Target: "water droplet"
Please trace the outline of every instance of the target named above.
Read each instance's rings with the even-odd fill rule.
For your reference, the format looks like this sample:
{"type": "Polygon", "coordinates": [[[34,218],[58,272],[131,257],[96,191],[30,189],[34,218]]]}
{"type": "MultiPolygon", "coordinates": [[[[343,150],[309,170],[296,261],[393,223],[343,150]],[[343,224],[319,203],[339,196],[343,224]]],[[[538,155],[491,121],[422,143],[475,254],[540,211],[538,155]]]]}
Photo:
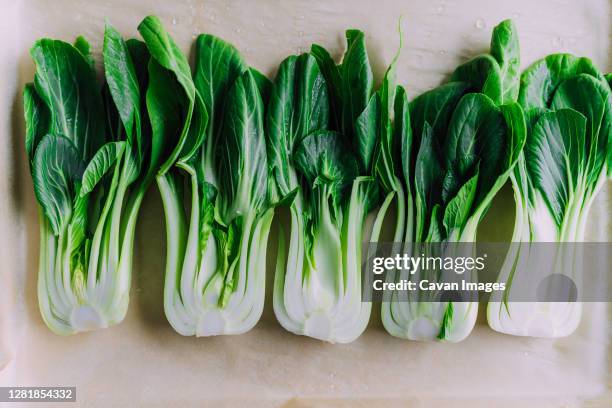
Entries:
{"type": "Polygon", "coordinates": [[[476,20],[474,26],[478,29],[484,29],[486,27],[486,23],[484,19],[480,18],[476,20]]]}
{"type": "Polygon", "coordinates": [[[445,55],[447,52],[444,50],[440,50],[439,53],[441,55],[445,55]]]}
{"type": "Polygon", "coordinates": [[[266,25],[264,21],[263,20],[260,22],[260,26],[262,27],[265,27],[266,25]]]}
{"type": "Polygon", "coordinates": [[[173,18],[172,19],[172,25],[177,25],[178,21],[179,20],[175,17],[173,18]]]}
{"type": "Polygon", "coordinates": [[[241,33],[241,30],[238,26],[235,30],[236,33],[239,34],[241,33]]]}
{"type": "Polygon", "coordinates": [[[302,37],[304,34],[304,32],[303,31],[299,31],[298,34],[298,36],[302,37]]]}
{"type": "Polygon", "coordinates": [[[551,41],[551,44],[555,47],[562,47],[563,45],[563,40],[560,36],[556,36],[558,37],[554,37],[551,41]]]}
{"type": "Polygon", "coordinates": [[[209,17],[210,20],[213,21],[216,19],[216,15],[215,14],[211,14],[209,17]]]}
{"type": "Polygon", "coordinates": [[[304,20],[305,18],[305,16],[303,15],[301,15],[297,18],[300,20],[304,20]]]}

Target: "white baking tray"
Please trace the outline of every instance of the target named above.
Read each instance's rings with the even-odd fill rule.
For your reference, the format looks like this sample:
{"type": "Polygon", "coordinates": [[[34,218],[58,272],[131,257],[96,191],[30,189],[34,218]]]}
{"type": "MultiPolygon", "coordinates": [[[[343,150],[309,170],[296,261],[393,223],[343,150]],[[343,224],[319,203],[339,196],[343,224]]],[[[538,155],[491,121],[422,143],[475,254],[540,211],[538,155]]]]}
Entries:
{"type": "MultiPolygon", "coordinates": [[[[299,407],[321,406],[510,407],[610,407],[610,304],[587,304],[579,331],[566,339],[552,340],[509,337],[489,330],[481,312],[478,326],[467,340],[457,344],[416,343],[392,338],[382,328],[376,307],[368,330],[350,345],[332,345],[287,333],[276,323],[269,301],[261,321],[252,332],[240,336],[209,338],[184,338],[172,331],[163,314],[164,232],[162,207],[155,187],[151,189],[143,206],[136,237],[133,282],[129,311],[124,323],[109,329],[67,337],[56,336],[47,329],[39,314],[36,296],[38,245],[37,213],[23,145],[21,90],[25,82],[32,80],[34,68],[27,51],[35,39],[44,35],[71,41],[80,33],[92,42],[94,53],[99,57],[105,17],[126,36],[136,36],[137,23],[148,14],[159,15],[176,40],[188,51],[194,37],[202,31],[219,35],[238,46],[250,64],[273,77],[276,65],[287,55],[307,50],[312,42],[322,43],[338,56],[342,52],[344,29],[353,27],[365,30],[376,77],[380,78],[398,46],[397,17],[404,16],[405,46],[398,63],[398,78],[412,96],[440,83],[457,64],[487,49],[492,26],[506,18],[513,18],[520,32],[523,66],[548,53],[566,51],[591,57],[602,70],[610,71],[611,8],[608,0],[433,1],[421,0],[383,1],[224,1],[190,2],[146,0],[128,1],[29,0],[3,2],[0,17],[0,356],[0,385],[76,385],[78,405],[99,407],[170,406],[276,406],[299,407]]],[[[511,194],[507,188],[493,206],[480,235],[490,239],[509,237],[508,228],[500,230],[499,225],[512,226],[511,194]]],[[[610,241],[611,185],[606,186],[592,211],[589,239],[610,241]]],[[[276,241],[272,236],[268,272],[272,270],[276,241]]]]}

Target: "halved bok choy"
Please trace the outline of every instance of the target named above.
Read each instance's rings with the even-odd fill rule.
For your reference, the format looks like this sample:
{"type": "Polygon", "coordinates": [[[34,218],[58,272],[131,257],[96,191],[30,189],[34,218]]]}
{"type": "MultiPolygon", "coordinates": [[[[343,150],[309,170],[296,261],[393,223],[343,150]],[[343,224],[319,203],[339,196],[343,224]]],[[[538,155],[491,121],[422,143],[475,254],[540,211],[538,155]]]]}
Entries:
{"type": "MultiPolygon", "coordinates": [[[[581,276],[578,272],[581,260],[580,243],[585,240],[585,229],[590,209],[598,193],[612,174],[612,97],[609,83],[589,59],[566,54],[554,54],[536,62],[522,74],[519,101],[527,114],[528,134],[525,149],[511,177],[516,204],[515,224],[512,240],[514,244],[504,263],[499,279],[508,282],[505,292],[489,301],[487,312],[488,323],[495,331],[515,335],[541,337],[564,337],[574,332],[580,321],[582,304],[568,293],[566,298],[555,297],[557,301],[513,302],[513,282],[530,278],[519,274],[529,270],[530,262],[536,255],[531,251],[545,251],[545,245],[556,246],[548,270],[537,275],[564,275],[580,288],[581,276]]],[[[553,298],[552,293],[541,293],[544,299],[553,298]]]]}
{"type": "MultiPolygon", "coordinates": [[[[401,155],[396,166],[385,166],[388,171],[379,173],[389,180],[396,180],[394,184],[386,183],[387,200],[397,200],[398,216],[396,222],[395,237],[402,237],[398,247],[409,254],[423,243],[437,245],[476,241],[477,230],[493,199],[508,178],[523,148],[525,137],[525,125],[522,108],[515,102],[518,92],[518,76],[519,54],[517,33],[511,21],[504,21],[493,30],[490,54],[481,55],[458,67],[453,73],[449,82],[419,96],[409,103],[405,91],[399,88],[394,99],[393,146],[398,146],[401,155]]],[[[465,339],[473,329],[476,320],[478,304],[475,300],[447,301],[441,291],[413,292],[397,291],[384,292],[382,306],[382,322],[387,331],[394,336],[414,340],[438,340],[456,342],[465,339]]],[[[391,272],[387,279],[397,282],[401,279],[425,279],[435,282],[439,277],[438,271],[421,271],[411,276],[407,270],[391,272]]],[[[377,217],[382,219],[391,202],[386,201],[377,217]]],[[[475,280],[476,276],[470,274],[464,279],[475,280]]]]}
{"type": "Polygon", "coordinates": [[[357,121],[369,102],[372,91],[372,74],[365,46],[365,34],[351,29],[347,33],[347,49],[341,65],[336,64],[325,49],[314,44],[310,53],[287,57],[280,66],[271,93],[267,121],[268,153],[271,177],[280,201],[289,206],[291,220],[288,246],[282,233],[274,285],[274,311],[281,325],[291,332],[330,342],[348,343],[354,340],[364,331],[370,316],[371,302],[362,302],[361,277],[361,257],[362,233],[365,217],[378,201],[377,183],[371,175],[374,140],[359,139],[357,121]]]}
{"type": "Polygon", "coordinates": [[[214,36],[204,34],[197,37],[195,70],[193,78],[187,59],[155,17],[147,17],[138,27],[152,56],[149,66],[150,85],[147,91],[147,105],[153,128],[154,153],[163,159],[157,178],[157,183],[163,200],[167,234],[167,251],[164,302],[166,317],[177,332],[183,335],[204,336],[245,333],[256,324],[263,311],[267,239],[274,210],[268,205],[267,188],[268,175],[264,131],[264,102],[261,94],[266,94],[268,87],[265,77],[247,66],[235,48],[214,36]]]}
{"type": "Polygon", "coordinates": [[[135,227],[142,199],[153,178],[155,164],[150,153],[151,143],[143,101],[148,75],[138,68],[146,64],[149,57],[143,44],[136,40],[124,41],[115,29],[107,25],[104,38],[103,53],[106,83],[102,91],[98,84],[88,43],[80,36],[73,45],[58,40],[40,39],[32,47],[31,54],[36,64],[35,83],[27,84],[24,91],[24,108],[26,127],[26,150],[29,158],[35,194],[39,205],[40,247],[38,294],[40,309],[45,323],[55,334],[66,335],[107,327],[122,322],[128,306],[135,227]]]}

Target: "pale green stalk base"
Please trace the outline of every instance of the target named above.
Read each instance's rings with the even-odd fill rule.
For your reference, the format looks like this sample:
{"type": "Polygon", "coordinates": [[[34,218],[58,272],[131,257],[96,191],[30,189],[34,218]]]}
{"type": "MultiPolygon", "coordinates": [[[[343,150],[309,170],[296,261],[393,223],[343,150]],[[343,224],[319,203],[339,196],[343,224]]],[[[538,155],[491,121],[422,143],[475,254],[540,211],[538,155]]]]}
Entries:
{"type": "MultiPolygon", "coordinates": [[[[265,293],[265,265],[268,237],[274,212],[271,208],[258,217],[250,213],[245,219],[245,223],[240,240],[240,252],[237,259],[231,261],[228,272],[238,277],[236,288],[231,292],[227,301],[220,302],[225,276],[218,271],[217,246],[213,233],[210,234],[204,250],[200,250],[200,200],[195,173],[190,174],[192,185],[191,217],[187,222],[183,205],[183,197],[178,193],[171,174],[157,176],[157,182],[162,198],[165,214],[167,237],[167,259],[164,292],[164,308],[166,316],[175,331],[184,336],[206,336],[240,334],[251,330],[262,316],[265,293]]],[[[190,169],[184,168],[190,173],[190,169]]]]}
{"type": "Polygon", "coordinates": [[[38,282],[37,287],[40,311],[47,326],[56,334],[67,335],[104,328],[120,323],[124,318],[127,311],[131,278],[133,245],[137,216],[144,193],[144,189],[137,192],[128,203],[126,211],[122,211],[127,188],[126,183],[119,183],[116,190],[111,192],[103,210],[87,255],[88,262],[86,271],[81,268],[72,270],[70,256],[73,249],[70,239],[70,226],[66,227],[58,236],[54,235],[46,216],[39,211],[40,235],[40,252],[38,282]],[[127,222],[122,225],[122,220],[127,222]]]}
{"type": "MultiPolygon", "coordinates": [[[[505,259],[498,280],[502,282],[509,282],[507,292],[503,296],[493,297],[487,306],[487,322],[493,330],[509,335],[549,338],[558,338],[570,335],[576,330],[581,320],[582,306],[581,302],[513,302],[505,300],[510,297],[512,279],[516,279],[515,272],[519,270],[529,270],[530,252],[530,242],[583,242],[586,222],[590,208],[598,192],[604,184],[605,172],[602,172],[602,176],[592,194],[584,194],[578,189],[574,203],[568,210],[565,218],[569,220],[560,233],[555,233],[557,228],[546,219],[546,212],[541,197],[536,201],[535,208],[530,211],[527,206],[526,195],[519,187],[525,185],[520,173],[511,178],[516,201],[515,227],[512,241],[522,245],[514,244],[505,259]],[[581,197],[589,195],[588,199],[583,203],[581,197]]],[[[578,247],[575,253],[559,252],[550,265],[550,274],[558,273],[576,280],[580,278],[574,274],[574,268],[582,260],[578,247]]],[[[542,276],[541,270],[538,275],[542,276]]]]}
{"type": "MultiPolygon", "coordinates": [[[[459,342],[468,337],[475,325],[478,309],[478,302],[445,302],[429,301],[442,293],[436,292],[424,294],[419,291],[415,294],[404,291],[395,291],[391,293],[385,293],[381,307],[381,318],[383,325],[388,333],[395,337],[418,341],[431,341],[440,340],[450,342],[459,342]]],[[[404,197],[404,191],[397,191],[397,207],[400,214],[406,213],[406,228],[402,228],[403,220],[398,219],[394,239],[395,244],[403,240],[405,252],[409,252],[412,239],[410,235],[413,230],[415,211],[412,205],[413,200],[411,196],[404,197]]],[[[449,237],[449,242],[472,242],[475,235],[480,214],[476,213],[470,220],[461,235],[453,234],[449,237]]],[[[407,271],[402,271],[399,279],[419,281],[419,275],[408,276],[407,271]]],[[[383,205],[380,209],[377,218],[384,218],[389,206],[383,205]]],[[[387,282],[396,281],[394,273],[388,273],[387,282]]],[[[436,281],[430,275],[429,281],[436,281]]]]}
{"type": "Polygon", "coordinates": [[[366,203],[360,196],[360,184],[364,181],[359,177],[352,186],[350,202],[343,224],[342,230],[335,227],[327,218],[324,210],[321,219],[321,230],[315,238],[315,260],[321,264],[311,265],[305,253],[303,214],[299,210],[300,206],[294,203],[290,208],[291,220],[289,247],[286,252],[284,235],[279,233],[279,253],[277,261],[274,286],[273,303],[275,315],[283,328],[294,333],[333,343],[350,343],[362,334],[368,323],[371,310],[371,302],[362,302],[361,279],[361,265],[362,231],[366,203]]]}

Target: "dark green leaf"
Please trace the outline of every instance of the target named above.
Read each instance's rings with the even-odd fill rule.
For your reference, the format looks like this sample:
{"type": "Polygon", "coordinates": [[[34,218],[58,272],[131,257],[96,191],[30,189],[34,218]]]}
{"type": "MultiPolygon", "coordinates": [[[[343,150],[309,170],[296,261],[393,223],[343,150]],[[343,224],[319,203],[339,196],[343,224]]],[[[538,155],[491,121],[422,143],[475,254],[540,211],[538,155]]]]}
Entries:
{"type": "Polygon", "coordinates": [[[525,70],[521,77],[521,85],[519,97],[519,102],[525,110],[529,110],[533,108],[546,108],[549,106],[556,89],[562,82],[574,76],[581,74],[591,75],[597,79],[604,80],[601,74],[589,59],[576,57],[569,54],[554,54],[548,56],[544,59],[538,61],[525,70]]]}
{"type": "Polygon", "coordinates": [[[82,36],[78,36],[75,41],[74,43],[74,47],[80,51],[92,68],[94,68],[95,64],[95,62],[92,56],[90,51],[91,47],[88,41],[82,36]]]}
{"type": "Polygon", "coordinates": [[[165,69],[152,58],[149,63],[149,73],[150,81],[146,96],[147,106],[152,129],[151,162],[160,164],[165,161],[169,167],[174,163],[167,159],[179,142],[182,130],[185,126],[184,121],[187,102],[184,97],[184,93],[170,71],[165,69]]]}
{"type": "Polygon", "coordinates": [[[581,114],[571,109],[562,109],[552,112],[542,114],[528,137],[525,149],[525,157],[527,168],[533,187],[540,190],[557,224],[561,226],[570,194],[575,190],[585,158],[585,144],[586,118],[581,114]]]}
{"type": "Polygon", "coordinates": [[[485,54],[477,57],[463,64],[456,68],[451,77],[451,81],[455,81],[466,82],[470,84],[470,90],[473,92],[480,92],[486,95],[490,98],[497,104],[501,104],[503,99],[503,92],[502,73],[499,65],[496,59],[489,55],[485,54]]]}
{"type": "Polygon", "coordinates": [[[267,77],[255,68],[250,67],[249,69],[256,83],[264,104],[264,107],[267,107],[270,98],[272,83],[267,77]]]}
{"type": "MultiPolygon", "coordinates": [[[[407,95],[404,87],[398,86],[395,99],[394,128],[395,134],[394,139],[399,145],[401,168],[405,184],[410,191],[412,188],[414,172],[413,173],[415,158],[415,150],[413,144],[413,135],[411,125],[411,120],[407,95]]],[[[397,145],[394,145],[393,149],[398,149],[397,145]]]]}
{"type": "Polygon", "coordinates": [[[59,135],[50,134],[44,136],[36,149],[32,169],[32,174],[35,194],[38,201],[48,219],[55,234],[57,235],[64,230],[70,220],[75,192],[75,184],[80,182],[84,166],[81,160],[79,152],[70,139],[59,135]]]}
{"type": "Polygon", "coordinates": [[[142,160],[142,145],[140,107],[141,98],[138,79],[130,53],[126,43],[118,32],[107,23],[105,30],[103,48],[105,75],[110,93],[122,122],[127,137],[126,139],[129,145],[134,148],[135,156],[139,167],[142,160]]]}
{"type": "Polygon", "coordinates": [[[228,225],[236,215],[246,215],[250,210],[259,210],[266,198],[268,172],[267,167],[265,139],[263,128],[263,104],[255,81],[250,71],[245,71],[235,82],[228,92],[222,131],[219,143],[219,154],[216,165],[218,176],[221,184],[220,193],[223,203],[224,211],[222,211],[223,221],[228,225]]]}
{"type": "Polygon", "coordinates": [[[274,176],[281,195],[285,195],[297,187],[298,183],[291,170],[295,146],[307,135],[317,130],[327,129],[329,120],[329,103],[326,85],[315,58],[308,54],[304,54],[300,56],[290,56],[281,63],[273,87],[267,116],[268,158],[271,171],[274,176]]]}
{"type": "MultiPolygon", "coordinates": [[[[393,130],[392,120],[396,102],[395,96],[397,87],[395,83],[395,67],[398,59],[402,44],[402,34],[400,29],[400,45],[397,52],[388,68],[383,79],[380,89],[375,94],[379,98],[380,114],[380,119],[376,121],[378,129],[378,134],[374,141],[374,145],[378,144],[373,153],[374,166],[373,170],[385,191],[397,191],[398,187],[396,180],[397,180],[400,172],[401,155],[400,151],[401,143],[399,138],[403,137],[393,130]]],[[[369,166],[362,169],[363,173],[368,174],[373,173],[369,166]]],[[[405,117],[397,120],[400,126],[402,121],[406,119],[405,117]]],[[[407,103],[405,114],[408,114],[407,103]]]]}
{"type": "Polygon", "coordinates": [[[91,192],[101,179],[116,162],[118,162],[125,149],[125,142],[111,142],[102,146],[87,165],[83,174],[82,179],[81,187],[79,195],[82,197],[91,192]]]}
{"type": "MultiPolygon", "coordinates": [[[[179,157],[179,162],[186,162],[197,159],[199,150],[206,136],[206,129],[208,121],[208,114],[198,91],[195,98],[193,112],[189,126],[188,134],[182,147],[179,157]]],[[[200,179],[205,178],[204,174],[199,174],[200,179]]],[[[202,171],[203,169],[198,166],[198,170],[202,171]]]]}
{"type": "Polygon", "coordinates": [[[313,186],[318,182],[328,182],[334,184],[340,189],[351,183],[358,173],[357,168],[357,162],[350,152],[343,143],[339,134],[331,131],[317,131],[305,137],[297,147],[295,154],[295,164],[297,169],[306,179],[309,185],[313,186]]]}
{"type": "MultiPolygon", "coordinates": [[[[70,245],[74,249],[73,256],[76,255],[79,257],[85,256],[86,257],[90,254],[82,254],[82,246],[87,238],[88,212],[88,207],[90,200],[90,196],[78,196],[75,200],[71,219],[69,227],[70,245]]],[[[86,263],[82,263],[82,265],[87,265],[86,263]]]]}
{"type": "Polygon", "coordinates": [[[500,69],[502,88],[502,94],[501,103],[507,103],[517,101],[520,85],[520,53],[518,36],[516,28],[511,20],[505,20],[495,27],[492,34],[491,47],[490,53],[498,62],[500,69]]]}
{"type": "Polygon", "coordinates": [[[127,39],[126,45],[136,73],[136,77],[138,81],[141,97],[145,94],[147,83],[148,85],[148,63],[150,59],[150,54],[144,42],[136,39],[127,39]]]}
{"type": "MultiPolygon", "coordinates": [[[[159,168],[159,174],[163,174],[179,159],[181,154],[187,154],[193,151],[196,143],[191,139],[188,147],[184,147],[186,141],[196,102],[196,91],[187,59],[173,40],[164,29],[159,19],[154,16],[148,16],[138,25],[138,30],[142,36],[152,57],[157,65],[149,63],[149,80],[151,85],[147,93],[147,102],[153,133],[152,162],[156,163],[166,154],[165,160],[159,168]],[[153,96],[170,98],[169,101],[155,101],[153,96]],[[178,122],[182,124],[177,129],[176,114],[178,109],[180,117],[178,122]],[[172,125],[159,123],[168,120],[171,116],[172,125]],[[177,100],[182,102],[177,105],[177,100]]],[[[197,115],[203,115],[202,109],[198,109],[197,115]]],[[[201,124],[203,120],[201,116],[198,120],[201,124]]],[[[196,140],[201,142],[203,136],[196,140]]]]}
{"type": "Polygon", "coordinates": [[[410,117],[413,135],[417,138],[417,143],[424,131],[425,123],[432,127],[433,134],[441,142],[446,136],[448,126],[452,114],[460,99],[469,90],[469,84],[464,82],[450,82],[422,94],[413,100],[410,104],[410,117]]]}
{"type": "Polygon", "coordinates": [[[174,73],[178,82],[180,83],[188,97],[192,99],[195,92],[195,88],[191,76],[190,68],[187,59],[178,46],[165,30],[160,20],[154,16],[148,16],[138,25],[138,30],[142,36],[147,46],[152,57],[156,59],[161,66],[174,73]]]}
{"type": "Polygon", "coordinates": [[[26,151],[30,165],[33,160],[35,150],[43,136],[49,132],[49,113],[47,108],[44,103],[38,95],[32,82],[25,85],[23,96],[24,102],[25,136],[25,141],[26,151]]]}
{"type": "Polygon", "coordinates": [[[206,144],[207,158],[211,159],[212,151],[221,128],[224,106],[227,92],[239,76],[247,70],[247,66],[236,48],[215,36],[204,34],[197,37],[196,44],[194,79],[195,86],[202,98],[208,117],[206,137],[206,144]]]}
{"type": "Polygon", "coordinates": [[[612,132],[612,98],[609,86],[589,75],[581,74],[561,82],[555,93],[551,105],[553,109],[571,108],[581,113],[586,119],[586,133],[584,141],[586,155],[582,170],[585,174],[587,183],[593,186],[596,184],[604,165],[608,159],[608,145],[612,132]]]}
{"type": "Polygon", "coordinates": [[[70,44],[58,40],[42,39],[37,41],[31,50],[31,54],[36,64],[37,70],[35,77],[35,84],[37,93],[45,103],[51,116],[50,133],[64,136],[71,140],[78,152],[81,159],[87,161],[98,149],[104,142],[104,133],[102,103],[94,71],[82,53],[70,44]]]}
{"type": "Polygon", "coordinates": [[[476,194],[479,174],[477,170],[475,175],[466,182],[458,191],[455,197],[452,198],[446,206],[444,211],[443,224],[448,233],[455,229],[462,229],[470,215],[472,214],[472,207],[476,194]]]}
{"type": "Polygon", "coordinates": [[[447,168],[452,168],[459,182],[445,185],[444,197],[453,197],[462,183],[474,173],[476,164],[480,166],[479,189],[477,202],[481,200],[489,191],[497,179],[506,169],[507,139],[506,141],[507,129],[505,119],[500,110],[491,99],[483,94],[467,94],[462,98],[454,112],[449,125],[448,134],[443,146],[447,168]]]}
{"type": "Polygon", "coordinates": [[[425,239],[426,242],[442,242],[445,238],[447,234],[444,230],[443,225],[440,219],[441,213],[441,206],[437,204],[432,208],[431,214],[428,233],[425,239]]]}
{"type": "Polygon", "coordinates": [[[296,198],[299,192],[299,187],[296,187],[295,189],[291,191],[286,195],[280,198],[281,199],[276,202],[270,204],[274,207],[290,207],[296,198]]]}
{"type": "Polygon", "coordinates": [[[314,44],[311,48],[311,53],[317,61],[318,66],[325,80],[328,91],[330,103],[330,107],[331,129],[338,131],[342,131],[342,111],[343,107],[341,77],[340,70],[326,49],[318,45],[314,44]]]}
{"type": "Polygon", "coordinates": [[[388,116],[382,117],[380,95],[377,93],[371,97],[370,101],[364,110],[358,117],[355,123],[355,148],[361,174],[369,174],[374,157],[374,153],[377,143],[382,142],[379,136],[381,129],[381,121],[386,121],[388,116]]]}
{"type": "Polygon", "coordinates": [[[441,202],[441,192],[440,186],[444,176],[443,169],[439,155],[439,148],[436,144],[432,129],[426,121],[424,127],[418,152],[416,157],[414,181],[415,185],[415,199],[417,215],[416,220],[416,233],[415,238],[417,242],[422,240],[428,228],[427,221],[434,206],[441,202]]]}
{"type": "Polygon", "coordinates": [[[370,99],[372,90],[373,78],[366,47],[364,33],[358,30],[347,30],[346,34],[347,44],[347,48],[340,69],[342,104],[342,129],[344,136],[347,140],[352,141],[355,133],[354,126],[358,117],[366,107],[370,99]]]}
{"type": "Polygon", "coordinates": [[[505,120],[507,129],[506,140],[506,155],[505,168],[510,169],[514,166],[522,151],[527,137],[527,125],[524,112],[520,105],[515,102],[500,106],[500,108],[505,120]]]}

